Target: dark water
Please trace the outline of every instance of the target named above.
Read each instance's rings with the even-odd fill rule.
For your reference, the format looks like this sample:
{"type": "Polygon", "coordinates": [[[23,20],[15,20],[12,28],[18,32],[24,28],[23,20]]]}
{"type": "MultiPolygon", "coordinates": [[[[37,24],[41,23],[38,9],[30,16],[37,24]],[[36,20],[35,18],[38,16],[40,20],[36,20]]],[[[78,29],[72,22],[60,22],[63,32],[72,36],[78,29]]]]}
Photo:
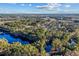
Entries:
{"type": "Polygon", "coordinates": [[[46,52],[50,52],[52,47],[51,45],[47,45],[45,48],[46,52]]]}
{"type": "Polygon", "coordinates": [[[23,44],[29,44],[29,42],[27,41],[23,41],[23,40],[19,38],[15,38],[9,34],[8,33],[4,33],[4,32],[0,34],[0,39],[3,38],[4,38],[9,42],[7,43],[19,42],[23,44]]]}
{"type": "MultiPolygon", "coordinates": [[[[5,38],[8,42],[8,43],[12,44],[14,42],[20,42],[22,44],[30,44],[29,41],[23,41],[22,39],[18,38],[16,38],[7,33],[4,33],[4,32],[0,34],[0,39],[5,38]]],[[[47,45],[45,48],[46,52],[50,52],[52,47],[51,45],[47,45]]]]}

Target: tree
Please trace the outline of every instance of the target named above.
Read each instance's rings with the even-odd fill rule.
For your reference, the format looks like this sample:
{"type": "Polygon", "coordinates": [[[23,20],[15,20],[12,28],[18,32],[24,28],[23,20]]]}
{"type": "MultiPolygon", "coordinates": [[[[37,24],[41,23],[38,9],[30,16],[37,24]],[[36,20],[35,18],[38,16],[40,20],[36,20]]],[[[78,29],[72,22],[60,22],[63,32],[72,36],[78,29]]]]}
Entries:
{"type": "Polygon", "coordinates": [[[62,45],[61,41],[59,41],[61,40],[57,38],[52,41],[52,46],[55,48],[63,46],[62,45]]]}
{"type": "Polygon", "coordinates": [[[71,38],[71,34],[67,33],[63,36],[62,42],[63,46],[66,46],[67,45],[70,38],[71,38]]]}
{"type": "Polygon", "coordinates": [[[62,47],[62,43],[61,43],[60,39],[57,38],[53,40],[52,43],[53,49],[52,47],[52,52],[56,53],[61,52],[62,47]]]}

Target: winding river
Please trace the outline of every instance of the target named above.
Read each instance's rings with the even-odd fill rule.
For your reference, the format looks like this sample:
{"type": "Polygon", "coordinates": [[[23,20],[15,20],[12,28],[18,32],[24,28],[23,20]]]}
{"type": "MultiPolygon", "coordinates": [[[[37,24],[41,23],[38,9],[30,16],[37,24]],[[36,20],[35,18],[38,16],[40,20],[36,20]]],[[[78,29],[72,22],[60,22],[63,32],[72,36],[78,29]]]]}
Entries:
{"type": "MultiPolygon", "coordinates": [[[[18,37],[16,38],[11,35],[8,33],[4,32],[0,32],[0,39],[1,39],[5,38],[8,42],[8,43],[12,44],[14,42],[20,42],[22,44],[30,44],[29,41],[25,41],[18,37]]],[[[45,48],[46,51],[49,52],[51,51],[52,46],[51,45],[47,45],[45,48]]]]}
{"type": "Polygon", "coordinates": [[[1,34],[0,32],[0,39],[4,38],[9,42],[7,43],[19,42],[22,44],[29,44],[29,42],[28,41],[24,41],[20,38],[16,38],[7,33],[2,32],[1,34]]]}

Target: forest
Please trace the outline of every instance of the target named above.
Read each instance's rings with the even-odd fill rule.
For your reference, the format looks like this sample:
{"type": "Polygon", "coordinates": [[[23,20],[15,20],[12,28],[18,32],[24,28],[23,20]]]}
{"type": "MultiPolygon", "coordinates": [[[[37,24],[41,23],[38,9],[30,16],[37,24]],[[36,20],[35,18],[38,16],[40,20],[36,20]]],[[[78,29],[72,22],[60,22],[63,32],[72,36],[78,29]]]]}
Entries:
{"type": "Polygon", "coordinates": [[[0,20],[1,24],[0,22],[0,37],[4,35],[3,34],[4,32],[9,34],[16,39],[17,38],[21,38],[21,40],[25,42],[27,41],[29,42],[28,44],[24,43],[24,44],[20,42],[19,41],[10,43],[5,37],[1,38],[0,39],[0,55],[3,56],[79,56],[79,23],[75,23],[74,21],[66,20],[58,20],[55,18],[44,18],[32,17],[28,17],[23,19],[17,20],[19,19],[13,20],[5,20],[7,21],[0,20]]]}

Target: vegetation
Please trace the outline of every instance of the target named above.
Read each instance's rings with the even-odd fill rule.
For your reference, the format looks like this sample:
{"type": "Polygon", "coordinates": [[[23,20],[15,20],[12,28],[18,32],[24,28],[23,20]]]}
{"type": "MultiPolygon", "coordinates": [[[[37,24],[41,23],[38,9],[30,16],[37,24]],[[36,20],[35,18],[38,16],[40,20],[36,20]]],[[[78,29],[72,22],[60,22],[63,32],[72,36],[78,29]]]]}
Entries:
{"type": "Polygon", "coordinates": [[[0,55],[9,56],[7,55],[12,56],[42,56],[51,55],[49,56],[54,55],[79,55],[79,23],[77,26],[74,22],[75,25],[72,24],[74,23],[70,23],[64,20],[62,21],[53,20],[49,20],[44,18],[32,17],[28,17],[22,20],[10,21],[9,23],[8,19],[6,23],[6,21],[1,21],[5,23],[0,24],[0,27],[3,28],[8,29],[11,34],[20,34],[17,36],[23,38],[22,40],[23,40],[27,41],[25,40],[31,41],[30,44],[22,44],[19,42],[15,42],[11,44],[6,41],[8,39],[0,39],[0,55]],[[45,48],[47,47],[45,46],[48,46],[49,44],[51,47],[51,49],[48,53],[45,48]],[[22,34],[23,37],[21,37],[20,33],[21,34],[22,34]]]}

